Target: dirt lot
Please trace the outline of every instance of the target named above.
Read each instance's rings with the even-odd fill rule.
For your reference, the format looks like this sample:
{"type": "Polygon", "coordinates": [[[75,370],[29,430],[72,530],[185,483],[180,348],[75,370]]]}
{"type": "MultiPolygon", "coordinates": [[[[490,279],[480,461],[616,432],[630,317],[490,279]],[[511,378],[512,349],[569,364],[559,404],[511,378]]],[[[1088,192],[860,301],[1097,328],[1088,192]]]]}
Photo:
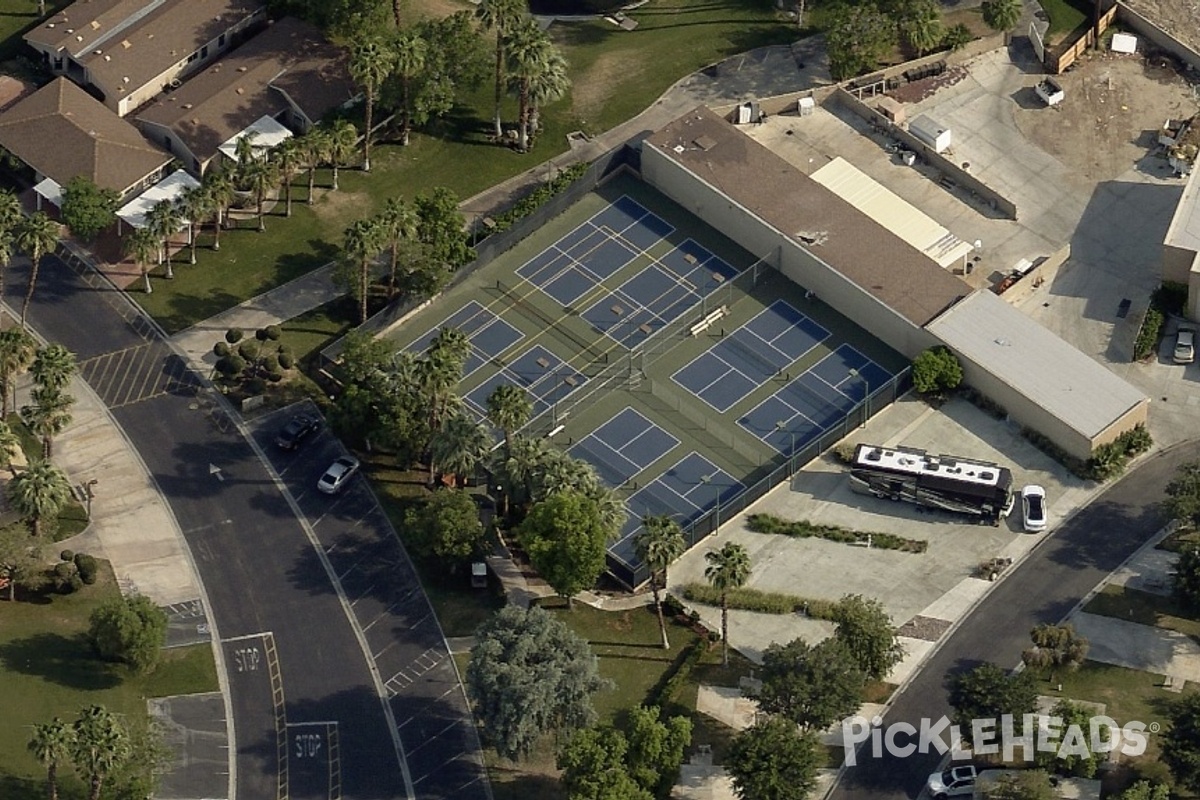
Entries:
{"type": "Polygon", "coordinates": [[[1151,20],[1181,42],[1193,49],[1200,51],[1200,2],[1196,0],[1125,0],[1129,7],[1151,20]]]}
{"type": "MultiPolygon", "coordinates": [[[[1187,83],[1174,71],[1155,66],[1139,55],[1088,54],[1081,60],[1079,67],[1057,78],[1064,88],[1065,100],[1055,109],[1044,108],[1030,87],[1015,98],[1014,120],[1023,134],[1087,180],[1097,182],[1115,179],[1155,150],[1158,123],[1168,118],[1188,117],[1200,110],[1187,83]]],[[[1149,169],[1166,171],[1166,160],[1156,158],[1144,163],[1149,169]]]]}

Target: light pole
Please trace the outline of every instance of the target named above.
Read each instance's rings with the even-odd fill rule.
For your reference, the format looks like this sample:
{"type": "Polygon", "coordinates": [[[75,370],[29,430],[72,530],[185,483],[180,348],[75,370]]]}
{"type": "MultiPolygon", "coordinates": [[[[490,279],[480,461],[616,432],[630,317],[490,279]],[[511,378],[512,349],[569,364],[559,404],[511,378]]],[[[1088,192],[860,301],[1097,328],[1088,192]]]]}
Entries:
{"type": "Polygon", "coordinates": [[[92,501],[94,498],[94,487],[99,483],[98,479],[93,478],[84,485],[86,501],[86,515],[90,521],[92,506],[92,501]]]}
{"type": "Polygon", "coordinates": [[[790,446],[786,455],[788,468],[788,474],[791,478],[791,470],[792,460],[794,456],[795,444],[794,439],[795,435],[794,431],[788,431],[786,422],[782,420],[778,420],[775,424],[776,430],[781,433],[788,433],[790,440],[790,446]]]}
{"type": "MultiPolygon", "coordinates": [[[[870,388],[863,380],[863,390],[864,396],[862,400],[859,404],[862,408],[863,413],[860,428],[865,428],[869,417],[869,404],[870,388]]],[[[861,377],[858,370],[854,368],[850,368],[848,372],[849,378],[853,381],[861,377]]]]}
{"type": "Polygon", "coordinates": [[[713,533],[716,533],[719,528],[720,522],[720,486],[713,483],[713,479],[716,477],[716,473],[705,475],[700,477],[702,484],[713,486],[714,490],[715,508],[715,513],[713,533]]]}

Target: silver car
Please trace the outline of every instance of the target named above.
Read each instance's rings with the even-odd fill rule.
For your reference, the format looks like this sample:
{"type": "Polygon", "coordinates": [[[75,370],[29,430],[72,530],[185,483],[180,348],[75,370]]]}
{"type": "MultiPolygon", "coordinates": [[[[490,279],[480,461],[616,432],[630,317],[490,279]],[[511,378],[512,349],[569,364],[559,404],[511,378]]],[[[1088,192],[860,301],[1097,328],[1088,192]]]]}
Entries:
{"type": "Polygon", "coordinates": [[[1173,361],[1177,364],[1189,364],[1193,362],[1195,357],[1194,347],[1195,335],[1195,329],[1184,327],[1178,330],[1173,353],[1173,361]]]}
{"type": "Polygon", "coordinates": [[[328,494],[335,494],[342,490],[351,477],[357,472],[360,466],[359,460],[351,456],[342,456],[335,460],[320,478],[317,483],[317,488],[321,491],[328,494]]]}

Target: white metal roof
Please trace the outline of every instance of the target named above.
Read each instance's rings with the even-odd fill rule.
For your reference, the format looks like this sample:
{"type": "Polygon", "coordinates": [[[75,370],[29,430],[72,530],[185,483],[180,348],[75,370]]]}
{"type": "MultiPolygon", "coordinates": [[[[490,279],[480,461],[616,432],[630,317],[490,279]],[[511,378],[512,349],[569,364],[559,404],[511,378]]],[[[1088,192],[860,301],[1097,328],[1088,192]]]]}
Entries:
{"type": "Polygon", "coordinates": [[[45,178],[34,186],[35,193],[47,200],[57,207],[61,208],[62,202],[61,186],[57,182],[50,178],[45,178]]]}
{"type": "Polygon", "coordinates": [[[973,246],[954,235],[923,212],[903,199],[839,156],[811,174],[811,178],[829,189],[866,215],[945,268],[958,264],[973,250],[973,246]]]}
{"type": "MultiPolygon", "coordinates": [[[[163,200],[176,200],[185,189],[198,187],[200,183],[183,169],[173,173],[120,208],[117,213],[120,219],[136,228],[144,228],[146,215],[154,205],[163,200]]],[[[180,229],[189,223],[183,220],[180,229]]]]}
{"type": "Polygon", "coordinates": [[[1075,348],[989,290],[981,289],[956,304],[925,327],[955,353],[985,369],[1069,427],[1090,439],[1101,433],[1116,420],[1147,399],[1143,393],[1096,361],[1075,348]]]}
{"type": "Polygon", "coordinates": [[[238,141],[244,137],[252,136],[252,150],[256,158],[260,158],[268,151],[293,135],[291,131],[269,115],[265,115],[237,134],[224,142],[218,149],[229,158],[236,160],[237,156],[236,151],[238,141]]]}

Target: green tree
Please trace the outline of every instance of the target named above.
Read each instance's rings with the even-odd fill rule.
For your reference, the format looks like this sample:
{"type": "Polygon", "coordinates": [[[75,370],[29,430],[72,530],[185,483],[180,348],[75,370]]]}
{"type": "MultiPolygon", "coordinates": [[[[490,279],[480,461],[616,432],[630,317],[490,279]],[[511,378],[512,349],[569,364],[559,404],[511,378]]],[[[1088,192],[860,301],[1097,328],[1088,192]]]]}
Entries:
{"type": "Polygon", "coordinates": [[[875,69],[880,59],[895,45],[896,29],[895,22],[871,3],[857,4],[846,3],[836,7],[830,15],[825,33],[831,71],[835,80],[842,80],[875,69]]]}
{"type": "Polygon", "coordinates": [[[653,800],[653,795],[639,784],[628,774],[626,760],[629,743],[619,730],[607,725],[578,731],[559,752],[555,765],[562,771],[562,782],[569,800],[653,800]]]}
{"type": "Polygon", "coordinates": [[[937,0],[907,0],[899,25],[901,34],[910,47],[915,50],[918,56],[922,56],[936,48],[944,39],[946,30],[942,20],[940,7],[937,0]]]}
{"type": "Polygon", "coordinates": [[[1041,624],[1033,628],[1030,635],[1034,646],[1022,652],[1022,659],[1027,667],[1043,671],[1049,670],[1051,683],[1055,681],[1059,670],[1070,672],[1078,669],[1086,658],[1089,647],[1089,641],[1075,632],[1071,624],[1056,625],[1048,624],[1041,624]]]}
{"type": "Polygon", "coordinates": [[[488,427],[461,413],[449,417],[433,435],[430,442],[431,460],[445,473],[449,473],[459,478],[467,479],[473,477],[479,464],[485,460],[493,444],[492,434],[488,427]]]}
{"type": "Polygon", "coordinates": [[[1014,774],[1003,774],[982,791],[983,800],[1055,800],[1058,795],[1050,781],[1048,774],[1041,770],[1024,770],[1014,774]]]}
{"type": "Polygon", "coordinates": [[[1146,780],[1139,780],[1119,795],[1119,800],[1169,800],[1170,794],[1169,786],[1163,783],[1156,783],[1146,780]]]}
{"type": "Polygon", "coordinates": [[[1169,704],[1167,714],[1169,725],[1162,735],[1161,748],[1161,759],[1170,769],[1177,782],[1193,792],[1200,791],[1200,692],[1192,691],[1169,704]]]}
{"type": "Polygon", "coordinates": [[[7,419],[11,406],[10,399],[15,393],[16,380],[32,363],[37,351],[36,343],[27,331],[22,327],[0,331],[0,417],[7,419]]]}
{"type": "Polygon", "coordinates": [[[158,262],[160,266],[165,266],[165,278],[174,279],[170,249],[170,239],[180,228],[183,224],[183,218],[177,205],[171,200],[164,199],[157,202],[145,213],[145,226],[154,233],[160,244],[158,255],[158,262]]]}
{"type": "Polygon", "coordinates": [[[7,485],[7,497],[11,506],[21,517],[29,522],[35,537],[41,537],[43,520],[56,516],[71,498],[71,490],[68,478],[60,469],[46,460],[34,461],[26,470],[17,474],[7,485]]]}
{"type": "Polygon", "coordinates": [[[538,606],[525,609],[510,605],[500,610],[479,628],[466,672],[466,689],[474,705],[482,733],[502,757],[515,760],[527,757],[543,734],[575,731],[591,725],[596,717],[590,698],[593,693],[610,685],[600,677],[598,663],[587,643],[563,623],[538,606]]]}
{"type": "Polygon", "coordinates": [[[270,191],[278,185],[281,176],[276,164],[264,156],[253,159],[240,170],[242,179],[254,195],[256,206],[256,215],[258,223],[257,231],[261,232],[265,231],[265,204],[266,198],[270,191]]]}
{"type": "Polygon", "coordinates": [[[440,19],[423,19],[416,24],[415,32],[423,42],[423,56],[418,63],[412,63],[396,70],[384,89],[391,105],[408,110],[407,116],[401,114],[401,120],[419,128],[432,119],[444,117],[471,91],[479,87],[490,71],[489,57],[471,11],[460,11],[440,19]]]}
{"type": "Polygon", "coordinates": [[[133,259],[144,281],[144,289],[147,294],[152,293],[153,289],[150,279],[150,268],[159,250],[159,243],[158,238],[152,230],[143,227],[134,229],[128,234],[122,237],[121,242],[124,255],[133,259]]]}
{"type": "Polygon", "coordinates": [[[31,263],[31,271],[21,313],[21,328],[27,328],[27,316],[34,294],[42,257],[56,248],[59,237],[59,225],[44,212],[37,212],[25,220],[17,227],[14,240],[17,249],[29,256],[31,263]]]}
{"type": "Polygon", "coordinates": [[[969,27],[963,23],[958,23],[948,28],[942,42],[943,46],[948,48],[953,52],[957,52],[974,40],[974,36],[969,27]]]}
{"type": "Polygon", "coordinates": [[[553,449],[546,439],[529,437],[518,434],[512,438],[510,452],[506,454],[502,450],[493,452],[494,458],[491,466],[493,475],[502,487],[505,494],[514,504],[522,505],[533,500],[535,489],[534,482],[542,466],[552,453],[560,452],[553,449]]]}
{"type": "Polygon", "coordinates": [[[733,542],[727,542],[720,550],[706,552],[705,558],[708,565],[705,571],[705,576],[709,583],[720,592],[721,606],[722,664],[728,666],[728,591],[742,587],[749,580],[751,569],[749,555],[744,546],[733,542]]]}
{"type": "Polygon", "coordinates": [[[956,674],[950,678],[949,701],[954,710],[953,722],[961,727],[965,743],[970,743],[972,719],[999,719],[1008,714],[1015,719],[1021,719],[1024,714],[1034,712],[1037,694],[1035,679],[1029,671],[1011,674],[992,663],[985,663],[969,671],[956,674]]]}
{"type": "Polygon", "coordinates": [[[69,763],[74,734],[73,728],[58,717],[54,717],[49,723],[37,724],[33,725],[33,733],[27,748],[33,755],[47,770],[47,784],[49,800],[58,800],[58,767],[62,764],[69,763]]]}
{"type": "Polygon", "coordinates": [[[339,281],[349,289],[351,294],[358,303],[360,324],[365,323],[369,314],[368,305],[372,265],[377,258],[384,242],[384,231],[375,218],[359,219],[344,230],[341,254],[339,258],[339,281]]]}
{"type": "Polygon", "coordinates": [[[62,203],[61,207],[62,219],[74,234],[86,241],[92,241],[100,233],[112,225],[116,220],[116,212],[119,205],[120,195],[114,190],[100,187],[84,175],[75,175],[62,188],[62,203]]]}
{"type": "Polygon", "coordinates": [[[559,595],[566,598],[570,609],[575,594],[592,586],[604,570],[606,543],[614,531],[603,525],[595,502],[583,494],[567,491],[551,496],[533,506],[517,534],[535,569],[559,595]]]}
{"type": "Polygon", "coordinates": [[[866,599],[859,595],[847,595],[838,602],[834,615],[836,625],[834,636],[845,645],[846,649],[869,679],[879,681],[884,680],[893,667],[903,659],[904,652],[891,619],[880,602],[873,599],[866,599]]]}
{"type": "Polygon", "coordinates": [[[483,543],[484,531],[475,502],[467,492],[449,489],[441,489],[432,493],[425,504],[406,513],[406,542],[419,556],[432,557],[447,562],[452,566],[471,557],[478,552],[483,543]]]}
{"type": "Polygon", "coordinates": [[[364,172],[370,172],[370,146],[373,130],[375,102],[382,84],[396,66],[397,53],[390,43],[381,36],[370,36],[352,43],[348,66],[351,77],[363,91],[364,101],[365,132],[363,136],[363,159],[362,168],[364,172]]]}
{"type": "Polygon", "coordinates": [[[562,99],[570,91],[571,85],[568,73],[568,63],[559,51],[553,50],[548,56],[541,69],[530,76],[529,84],[528,132],[528,147],[532,148],[541,126],[540,111],[543,107],[562,99]]]}
{"type": "Polygon", "coordinates": [[[50,344],[37,350],[30,369],[31,375],[38,387],[53,391],[65,390],[77,372],[76,356],[62,344],[50,344]]]}
{"type": "Polygon", "coordinates": [[[535,465],[532,499],[536,503],[562,492],[574,492],[590,496],[598,483],[598,479],[594,469],[589,463],[573,457],[567,452],[555,449],[551,449],[542,453],[541,461],[535,465]]]}
{"type": "Polygon", "coordinates": [[[507,71],[511,78],[511,84],[518,98],[518,148],[522,153],[529,150],[529,127],[531,108],[531,86],[549,70],[556,57],[562,59],[549,37],[533,18],[527,18],[511,29],[506,44],[507,71]]]}
{"type": "MultiPolygon", "coordinates": [[[[434,269],[453,271],[470,262],[475,253],[468,244],[465,229],[465,220],[459,209],[459,199],[452,191],[444,187],[437,187],[428,194],[418,194],[414,200],[414,209],[417,216],[417,239],[426,249],[426,258],[434,269]]],[[[440,290],[449,276],[448,272],[438,275],[421,288],[428,296],[440,290]]]]}
{"type": "Polygon", "coordinates": [[[167,614],[142,594],[126,597],[119,596],[110,599],[94,610],[90,617],[88,637],[97,653],[102,659],[126,664],[136,673],[147,674],[153,671],[160,661],[162,648],[166,641],[168,622],[167,614]]]}
{"type": "Polygon", "coordinates": [[[963,376],[961,364],[950,350],[941,346],[926,349],[914,359],[912,366],[913,387],[922,394],[935,394],[956,388],[962,382],[963,376]]]}
{"type": "Polygon", "coordinates": [[[1172,575],[1173,596],[1177,603],[1184,607],[1194,611],[1200,609],[1200,548],[1193,545],[1184,549],[1180,554],[1172,575]]]}
{"type": "Polygon", "coordinates": [[[984,0],[981,7],[984,22],[991,28],[999,32],[1007,32],[1012,30],[1017,24],[1023,12],[1022,3],[1018,0],[984,0]]]}
{"type": "Polygon", "coordinates": [[[1167,484],[1165,491],[1167,498],[1163,505],[1172,519],[1178,522],[1195,526],[1200,524],[1200,461],[1191,461],[1180,465],[1171,481],[1167,484]]]}
{"type": "MultiPolygon", "coordinates": [[[[1050,751],[1038,750],[1035,754],[1035,763],[1039,768],[1065,775],[1090,779],[1095,776],[1098,766],[1098,754],[1088,747],[1081,752],[1074,750],[1060,752],[1061,748],[1050,751]]],[[[1059,701],[1051,711],[1051,715],[1062,719],[1061,730],[1065,731],[1074,725],[1081,731],[1089,731],[1092,714],[1082,706],[1064,699],[1059,701]]]]}
{"type": "MultiPolygon", "coordinates": [[[[423,357],[415,363],[411,378],[415,394],[424,405],[425,433],[425,447],[429,447],[447,419],[458,413],[461,400],[455,390],[463,375],[464,366],[471,351],[470,341],[460,329],[445,326],[436,334],[423,357]]],[[[436,476],[436,461],[430,451],[428,479],[428,485],[433,487],[436,476]]]]}
{"type": "Polygon", "coordinates": [[[0,527],[0,577],[7,578],[8,599],[11,603],[16,601],[16,587],[37,588],[45,568],[38,539],[30,536],[28,528],[20,523],[0,527]]]}
{"type": "Polygon", "coordinates": [[[190,186],[183,189],[176,201],[179,213],[188,228],[189,264],[195,264],[197,260],[198,232],[208,218],[212,216],[214,212],[213,205],[210,193],[201,186],[190,186]]]}
{"type": "Polygon", "coordinates": [[[640,529],[634,540],[635,550],[637,556],[649,571],[649,582],[652,591],[664,649],[670,649],[670,644],[663,611],[661,592],[667,586],[667,572],[669,565],[682,555],[686,548],[686,544],[683,532],[678,523],[666,515],[643,517],[640,529]]]}
{"type": "Polygon", "coordinates": [[[376,218],[382,235],[389,249],[389,277],[388,290],[389,298],[397,292],[397,275],[400,259],[400,251],[402,244],[416,241],[417,219],[413,208],[400,197],[391,197],[386,202],[384,208],[376,218]]]}
{"type": "Polygon", "coordinates": [[[297,148],[301,154],[307,174],[307,205],[313,205],[315,198],[315,177],[316,169],[329,158],[331,142],[328,130],[320,126],[315,126],[297,139],[297,148]]]}
{"type": "Polygon", "coordinates": [[[358,148],[358,133],[354,125],[349,120],[341,119],[334,122],[328,129],[328,137],[325,141],[325,154],[331,166],[332,178],[331,191],[337,191],[339,187],[339,168],[346,166],[358,148]]]}
{"type": "Polygon", "coordinates": [[[8,469],[13,476],[17,475],[16,465],[18,456],[23,453],[20,439],[5,420],[0,417],[0,469],[8,469]]]}
{"type": "Polygon", "coordinates": [[[235,196],[235,190],[231,176],[226,172],[212,167],[205,174],[203,178],[202,187],[211,202],[214,212],[214,225],[213,229],[214,237],[212,247],[213,251],[220,251],[220,236],[222,229],[227,226],[228,218],[228,209],[235,196]]]}
{"type": "Polygon", "coordinates": [[[657,797],[667,797],[678,779],[685,752],[692,740],[692,722],[687,716],[674,716],[663,721],[659,706],[637,706],[630,711],[627,736],[628,748],[626,759],[629,774],[639,786],[657,797]]]}
{"type": "Polygon", "coordinates": [[[508,35],[527,15],[527,8],[523,0],[482,0],[476,11],[478,17],[486,28],[495,32],[496,39],[494,72],[495,82],[494,113],[494,136],[498,142],[503,138],[502,122],[502,105],[506,76],[505,72],[506,60],[505,48],[508,35]]]}
{"type": "Polygon", "coordinates": [[[765,712],[778,715],[807,730],[821,730],[854,713],[862,703],[867,676],[846,646],[835,638],[829,638],[812,647],[802,639],[796,639],[786,645],[772,644],[764,651],[761,675],[761,689],[756,693],[760,708],[765,712]]]}
{"type": "Polygon", "coordinates": [[[73,396],[63,390],[44,387],[38,387],[32,393],[33,404],[22,408],[22,415],[27,422],[31,431],[41,439],[43,447],[43,458],[49,460],[53,455],[53,439],[64,431],[73,420],[70,410],[76,401],[73,396]]]}
{"type": "Polygon", "coordinates": [[[88,800],[98,800],[106,778],[125,764],[130,754],[129,735],[123,723],[104,706],[94,705],[82,710],[73,727],[73,735],[71,739],[71,759],[77,772],[88,780],[89,785],[88,800]]]}
{"type": "Polygon", "coordinates": [[[798,733],[793,724],[780,717],[766,717],[739,733],[733,740],[725,765],[732,778],[734,789],[741,800],[792,800],[799,797],[806,797],[815,786],[817,771],[824,763],[824,754],[813,733],[798,733]]]}
{"type": "Polygon", "coordinates": [[[511,454],[512,433],[526,424],[529,420],[533,412],[532,401],[524,388],[511,384],[503,383],[496,386],[486,399],[488,421],[503,432],[505,454],[511,454]]]}
{"type": "Polygon", "coordinates": [[[426,68],[428,47],[427,42],[418,29],[398,31],[393,45],[394,55],[393,64],[398,86],[398,96],[400,120],[399,129],[401,146],[409,145],[414,111],[414,101],[412,87],[414,81],[418,80],[426,68]]]}

